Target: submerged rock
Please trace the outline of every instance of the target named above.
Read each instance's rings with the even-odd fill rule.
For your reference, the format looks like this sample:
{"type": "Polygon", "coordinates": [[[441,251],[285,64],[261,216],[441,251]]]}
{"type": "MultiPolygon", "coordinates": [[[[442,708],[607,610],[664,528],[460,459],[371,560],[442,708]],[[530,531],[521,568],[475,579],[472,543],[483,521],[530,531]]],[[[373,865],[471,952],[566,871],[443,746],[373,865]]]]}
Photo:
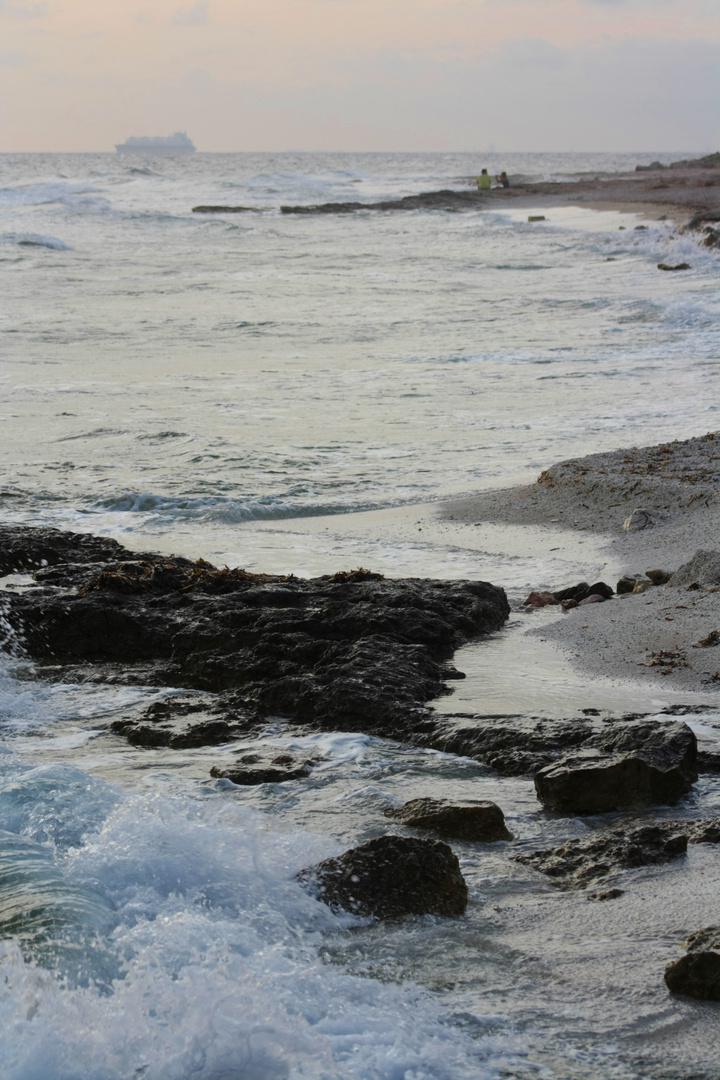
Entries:
{"type": "Polygon", "coordinates": [[[670,992],[704,1000],[720,1001],[720,927],[709,927],[691,934],[682,944],[687,950],[686,955],[665,967],[664,978],[670,992]]]}
{"type": "Polygon", "coordinates": [[[610,731],[600,732],[585,747],[539,770],[534,777],[537,796],[547,809],[565,813],[600,813],[617,810],[642,808],[654,804],[672,804],[689,791],[697,776],[697,740],[691,729],[682,722],[660,723],[641,721],[610,731]]]}
{"type": "Polygon", "coordinates": [[[630,828],[618,827],[602,831],[586,839],[571,839],[556,848],[516,854],[511,857],[516,862],[533,867],[542,873],[554,879],[564,888],[579,888],[617,871],[667,862],[685,853],[689,838],[678,823],[671,822],[630,828]]]}
{"type": "Polygon", "coordinates": [[[409,826],[424,829],[431,829],[449,838],[480,842],[489,842],[512,839],[512,835],[506,827],[503,812],[495,803],[488,801],[459,805],[455,805],[441,799],[419,798],[411,800],[400,807],[385,810],[385,815],[409,826]]]}
{"type": "MultiPolygon", "coordinates": [[[[669,861],[685,853],[688,844],[720,843],[720,818],[694,820],[665,820],[649,825],[621,825],[600,829],[585,839],[573,838],[554,848],[513,855],[512,860],[528,865],[553,878],[564,888],[577,888],[618,871],[669,861]]],[[[595,893],[592,899],[606,899],[611,897],[595,893]]]]}
{"type": "Polygon", "coordinates": [[[299,873],[297,877],[301,884],[315,888],[319,900],[336,909],[344,909],[359,915],[387,918],[429,914],[450,916],[463,914],[467,906],[468,890],[456,857],[448,846],[442,842],[389,835],[377,838],[299,873]]]}

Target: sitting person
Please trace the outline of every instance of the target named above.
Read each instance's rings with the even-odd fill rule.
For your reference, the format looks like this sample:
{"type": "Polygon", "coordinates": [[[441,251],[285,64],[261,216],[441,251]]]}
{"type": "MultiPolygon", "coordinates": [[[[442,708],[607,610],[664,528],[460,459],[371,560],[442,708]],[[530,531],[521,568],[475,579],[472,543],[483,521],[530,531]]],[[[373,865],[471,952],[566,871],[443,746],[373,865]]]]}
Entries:
{"type": "Polygon", "coordinates": [[[506,172],[502,171],[500,175],[495,177],[498,184],[504,188],[510,188],[510,183],[506,172]]]}
{"type": "Polygon", "coordinates": [[[483,168],[480,175],[477,179],[478,190],[489,190],[491,186],[491,180],[486,168],[483,168]]]}

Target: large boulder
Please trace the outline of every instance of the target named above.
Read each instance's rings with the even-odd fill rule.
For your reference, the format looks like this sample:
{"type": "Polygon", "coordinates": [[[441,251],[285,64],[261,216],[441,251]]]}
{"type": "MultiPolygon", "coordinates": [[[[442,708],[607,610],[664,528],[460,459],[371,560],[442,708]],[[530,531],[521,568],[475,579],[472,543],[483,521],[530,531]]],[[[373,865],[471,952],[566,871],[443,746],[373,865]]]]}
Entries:
{"type": "Polygon", "coordinates": [[[390,835],[377,838],[299,873],[298,881],[314,889],[319,899],[334,909],[344,909],[359,915],[386,918],[428,914],[451,916],[463,914],[467,905],[468,891],[457,858],[446,844],[436,841],[390,835]]]}
{"type": "Polygon", "coordinates": [[[534,775],[537,796],[547,809],[563,813],[589,814],[640,808],[655,804],[674,804],[689,791],[697,776],[697,743],[695,735],[687,725],[679,722],[663,723],[642,721],[614,727],[593,737],[589,744],[541,769],[534,775]]]}
{"type": "Polygon", "coordinates": [[[513,839],[506,826],[502,810],[494,802],[486,801],[456,805],[441,799],[416,798],[399,807],[385,810],[385,815],[410,827],[432,830],[448,838],[480,842],[490,842],[513,839]]]}
{"type": "Polygon", "coordinates": [[[670,992],[704,1000],[720,1001],[720,927],[708,927],[690,935],[682,944],[687,950],[686,955],[665,967],[664,978],[670,992]]]}

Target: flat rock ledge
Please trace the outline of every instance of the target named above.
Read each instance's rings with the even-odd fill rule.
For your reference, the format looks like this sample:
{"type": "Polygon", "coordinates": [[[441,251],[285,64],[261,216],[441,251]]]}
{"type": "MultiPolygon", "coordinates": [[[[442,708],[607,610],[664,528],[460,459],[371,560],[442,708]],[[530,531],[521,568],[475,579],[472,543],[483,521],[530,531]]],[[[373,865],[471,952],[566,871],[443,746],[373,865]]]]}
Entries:
{"type": "Polygon", "coordinates": [[[668,965],[664,973],[665,982],[671,992],[703,1000],[720,1001],[720,927],[708,927],[690,935],[682,944],[687,950],[686,955],[668,965]]]}
{"type": "Polygon", "coordinates": [[[494,802],[482,801],[465,804],[452,804],[445,800],[429,798],[416,798],[399,807],[386,809],[384,815],[410,827],[434,831],[447,838],[479,842],[490,842],[512,840],[512,835],[506,827],[503,812],[494,802]]]}
{"type": "Polygon", "coordinates": [[[0,565],[9,571],[33,569],[36,587],[6,592],[6,644],[19,644],[32,660],[77,679],[173,686],[225,694],[223,716],[202,714],[204,704],[192,699],[156,709],[139,724],[122,721],[114,728],[131,740],[156,745],[200,745],[227,741],[270,715],[335,729],[367,731],[401,739],[427,722],[426,702],[448,691],[446,680],[463,677],[447,663],[460,644],[500,628],[510,613],[505,591],[483,581],[390,580],[360,568],[310,580],[215,567],[205,561],[146,554],[136,557],[112,541],[43,529],[5,529],[0,532],[0,565]],[[198,722],[163,735],[163,720],[182,714],[198,722]]]}
{"type": "MultiPolygon", "coordinates": [[[[601,829],[586,839],[572,838],[555,848],[519,853],[512,856],[513,861],[532,867],[551,878],[564,889],[577,889],[620,871],[668,862],[684,854],[689,843],[720,843],[720,818],[692,821],[661,821],[651,824],[631,827],[623,826],[601,829]]],[[[612,898],[605,894],[595,894],[595,899],[612,898]]],[[[616,895],[621,895],[620,890],[610,890],[616,895]]]]}
{"type": "Polygon", "coordinates": [[[467,906],[468,892],[457,858],[449,847],[440,841],[388,835],[375,839],[302,871],[297,876],[298,881],[315,892],[317,898],[335,910],[343,909],[358,915],[394,919],[410,915],[424,915],[455,916],[463,914],[467,906]]]}

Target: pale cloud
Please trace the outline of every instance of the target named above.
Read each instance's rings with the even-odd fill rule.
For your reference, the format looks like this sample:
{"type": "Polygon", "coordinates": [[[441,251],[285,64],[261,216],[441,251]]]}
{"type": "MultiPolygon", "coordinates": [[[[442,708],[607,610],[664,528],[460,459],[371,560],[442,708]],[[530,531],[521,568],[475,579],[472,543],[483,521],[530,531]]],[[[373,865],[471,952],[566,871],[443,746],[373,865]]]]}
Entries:
{"type": "Polygon", "coordinates": [[[193,5],[188,7],[178,8],[170,19],[170,24],[175,26],[184,25],[205,25],[209,23],[209,6],[207,0],[199,0],[193,5]]]}
{"type": "Polygon", "coordinates": [[[9,52],[7,53],[0,53],[0,66],[13,67],[17,67],[26,64],[28,61],[26,54],[9,52]]]}
{"type": "Polygon", "coordinates": [[[6,15],[12,18],[23,20],[30,20],[43,17],[47,12],[48,8],[47,3],[39,2],[33,2],[33,0],[0,0],[0,15],[6,15]]]}

